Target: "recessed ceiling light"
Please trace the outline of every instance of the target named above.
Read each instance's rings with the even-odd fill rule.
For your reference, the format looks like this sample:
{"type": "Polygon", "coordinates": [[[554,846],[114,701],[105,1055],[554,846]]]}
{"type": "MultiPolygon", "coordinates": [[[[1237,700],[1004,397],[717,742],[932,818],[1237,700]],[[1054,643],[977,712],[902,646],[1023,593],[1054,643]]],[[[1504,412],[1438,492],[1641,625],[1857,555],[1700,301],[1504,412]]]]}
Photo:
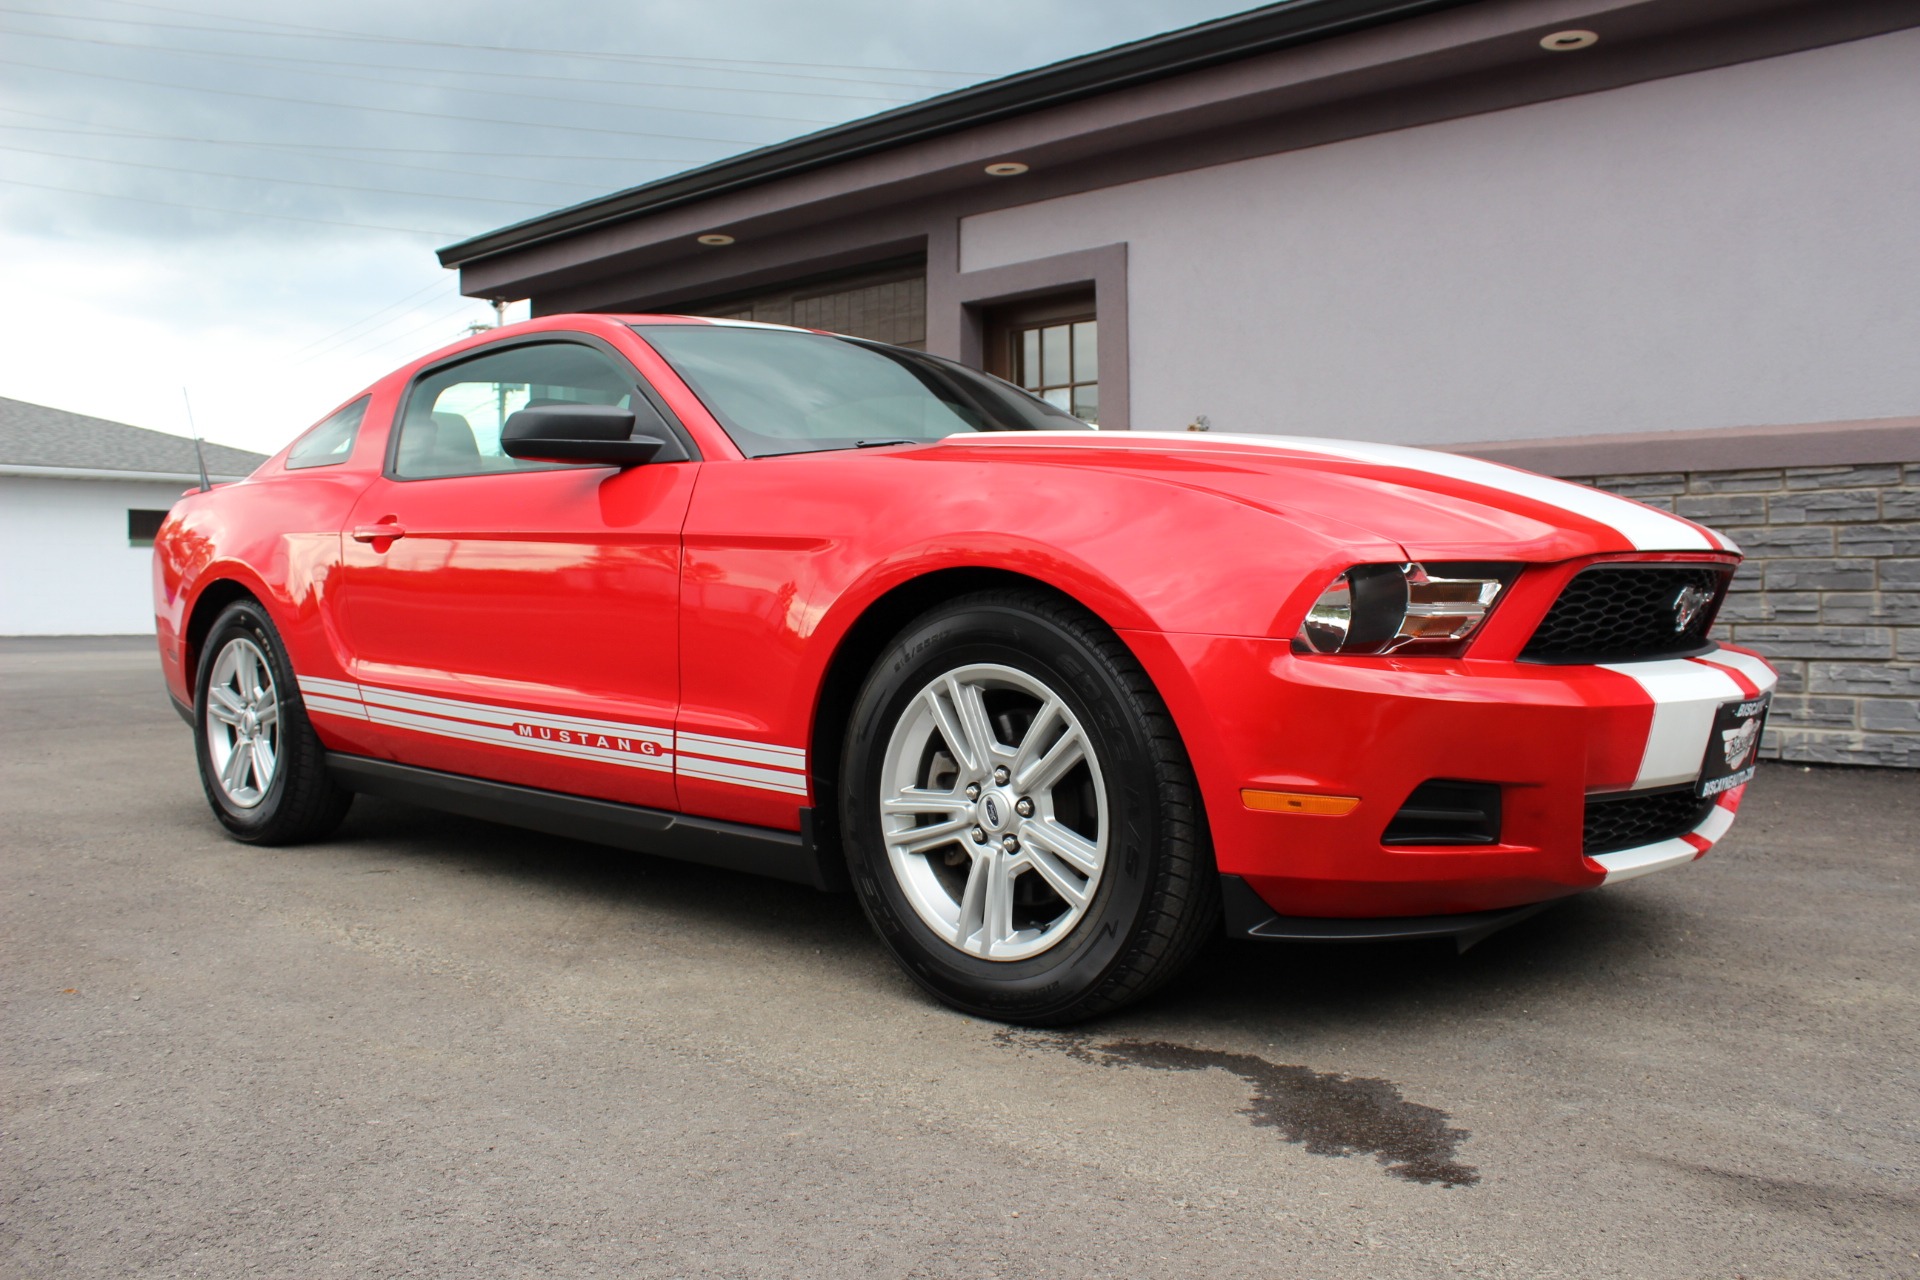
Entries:
{"type": "Polygon", "coordinates": [[[726,234],[716,233],[699,235],[696,240],[703,245],[717,247],[730,245],[735,243],[735,237],[726,234]]]}
{"type": "Polygon", "coordinates": [[[1548,51],[1559,52],[1573,51],[1586,48],[1595,44],[1599,38],[1595,31],[1580,29],[1568,29],[1549,34],[1540,40],[1540,46],[1548,51]]]}
{"type": "Polygon", "coordinates": [[[1029,172],[1029,166],[1025,163],[1013,161],[1006,161],[988,164],[985,168],[985,172],[990,176],[1001,177],[1017,176],[1029,172]]]}

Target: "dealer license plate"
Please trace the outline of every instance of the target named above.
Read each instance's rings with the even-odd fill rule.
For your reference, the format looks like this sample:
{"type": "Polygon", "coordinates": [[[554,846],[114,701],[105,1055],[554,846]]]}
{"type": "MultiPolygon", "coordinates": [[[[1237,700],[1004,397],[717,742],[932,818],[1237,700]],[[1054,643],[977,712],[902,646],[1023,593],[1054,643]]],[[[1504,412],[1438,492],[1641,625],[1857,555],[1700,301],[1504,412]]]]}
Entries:
{"type": "Polygon", "coordinates": [[[1715,713],[1697,793],[1703,797],[1712,797],[1744,784],[1752,778],[1771,697],[1771,692],[1724,704],[1715,713]]]}

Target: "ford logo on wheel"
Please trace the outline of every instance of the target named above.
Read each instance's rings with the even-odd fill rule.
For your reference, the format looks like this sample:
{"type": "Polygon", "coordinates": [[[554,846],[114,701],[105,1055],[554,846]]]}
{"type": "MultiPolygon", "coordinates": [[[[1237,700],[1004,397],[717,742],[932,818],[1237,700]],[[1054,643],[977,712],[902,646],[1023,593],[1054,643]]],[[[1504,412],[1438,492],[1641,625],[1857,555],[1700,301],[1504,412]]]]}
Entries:
{"type": "Polygon", "coordinates": [[[989,795],[984,802],[984,814],[988,825],[997,828],[1001,821],[1001,815],[995,797],[989,795]]]}

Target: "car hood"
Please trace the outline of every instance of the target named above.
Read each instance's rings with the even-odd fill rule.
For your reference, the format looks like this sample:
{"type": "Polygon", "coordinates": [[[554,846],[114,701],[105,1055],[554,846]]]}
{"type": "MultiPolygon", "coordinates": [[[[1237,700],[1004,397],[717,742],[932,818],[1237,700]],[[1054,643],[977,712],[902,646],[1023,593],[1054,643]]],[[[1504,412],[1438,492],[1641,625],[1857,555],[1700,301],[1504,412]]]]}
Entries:
{"type": "Polygon", "coordinates": [[[1366,537],[1391,540],[1416,559],[1515,558],[1546,561],[1610,552],[1738,552],[1733,542],[1696,523],[1599,490],[1474,458],[1418,448],[1329,439],[1227,434],[1068,432],[985,432],[951,436],[933,448],[957,457],[999,456],[1032,464],[1122,471],[1208,492],[1259,507],[1342,542],[1366,537]]]}

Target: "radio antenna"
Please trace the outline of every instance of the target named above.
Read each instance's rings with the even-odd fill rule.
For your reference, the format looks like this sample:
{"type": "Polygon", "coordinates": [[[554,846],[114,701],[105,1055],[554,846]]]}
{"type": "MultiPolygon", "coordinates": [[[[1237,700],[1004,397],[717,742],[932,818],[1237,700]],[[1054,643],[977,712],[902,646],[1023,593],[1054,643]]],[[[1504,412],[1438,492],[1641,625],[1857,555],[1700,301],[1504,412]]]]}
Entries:
{"type": "Polygon", "coordinates": [[[194,421],[187,389],[183,384],[182,393],[197,461],[201,492],[206,492],[212,489],[205,461],[201,439],[194,421]]]}

